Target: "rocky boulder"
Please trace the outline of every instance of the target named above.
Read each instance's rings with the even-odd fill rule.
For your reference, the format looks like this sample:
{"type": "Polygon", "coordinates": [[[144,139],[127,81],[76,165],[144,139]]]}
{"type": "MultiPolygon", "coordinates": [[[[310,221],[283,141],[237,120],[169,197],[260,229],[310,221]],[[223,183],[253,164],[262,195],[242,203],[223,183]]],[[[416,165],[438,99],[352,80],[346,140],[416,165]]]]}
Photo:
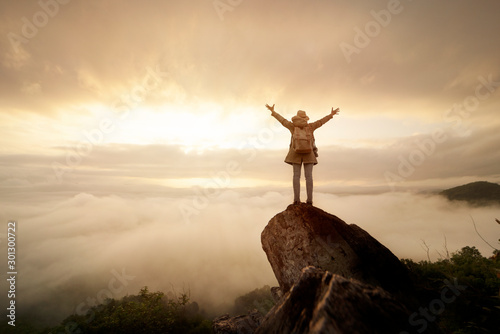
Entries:
{"type": "Polygon", "coordinates": [[[280,286],[272,289],[272,294],[277,303],[264,318],[258,314],[234,317],[224,316],[214,320],[214,333],[247,333],[346,334],[356,333],[405,334],[423,332],[434,334],[441,332],[432,319],[415,321],[416,310],[422,308],[417,301],[415,290],[407,270],[393,253],[357,225],[349,225],[337,217],[310,205],[300,204],[290,206],[270,220],[261,235],[262,245],[280,286]]]}
{"type": "Polygon", "coordinates": [[[213,320],[213,327],[214,333],[219,334],[249,334],[254,333],[261,323],[263,318],[263,314],[255,310],[247,315],[243,315],[231,317],[227,314],[221,316],[213,320]]]}
{"type": "MultiPolygon", "coordinates": [[[[320,334],[332,333],[339,334],[354,334],[358,333],[387,334],[414,333],[409,323],[409,313],[405,306],[381,288],[368,285],[353,279],[349,279],[312,267],[305,267],[298,280],[275,307],[271,309],[255,332],[257,334],[275,333],[320,334]]],[[[432,330],[427,333],[437,333],[432,330]]]]}
{"type": "Polygon", "coordinates": [[[337,217],[311,205],[300,204],[290,206],[284,211],[273,217],[263,231],[261,235],[262,246],[278,281],[283,294],[289,291],[293,284],[299,280],[303,267],[312,266],[349,279],[354,278],[362,283],[378,286],[391,293],[398,299],[404,301],[410,309],[416,304],[413,285],[407,270],[393,253],[361,228],[353,224],[349,225],[337,217]]]}

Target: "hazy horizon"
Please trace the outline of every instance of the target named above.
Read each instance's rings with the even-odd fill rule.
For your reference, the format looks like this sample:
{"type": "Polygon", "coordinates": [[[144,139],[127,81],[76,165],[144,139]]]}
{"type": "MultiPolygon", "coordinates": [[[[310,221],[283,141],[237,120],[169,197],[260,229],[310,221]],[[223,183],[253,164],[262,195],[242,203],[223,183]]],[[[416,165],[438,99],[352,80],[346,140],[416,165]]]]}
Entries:
{"type": "MultiPolygon", "coordinates": [[[[432,261],[443,254],[445,237],[450,253],[464,246],[475,246],[487,257],[492,251],[475,233],[471,216],[482,235],[493,245],[498,245],[499,206],[475,207],[446,201],[432,192],[476,181],[500,182],[500,117],[500,79],[499,1],[346,1],[200,1],[75,1],[49,0],[16,2],[0,0],[0,220],[4,227],[0,232],[0,252],[6,258],[6,227],[9,220],[17,221],[19,315],[31,311],[42,318],[76,311],[87,298],[104,297],[108,291],[117,298],[146,286],[153,290],[191,290],[192,299],[209,307],[231,303],[237,296],[276,281],[260,244],[260,233],[270,219],[292,202],[292,168],[284,162],[291,134],[272,117],[264,104],[275,104],[276,111],[289,120],[301,108],[314,122],[339,107],[341,113],[315,132],[319,164],[314,167],[314,205],[364,229],[401,258],[427,259],[422,241],[429,245],[432,261]],[[116,275],[123,272],[132,277],[121,289],[116,275]]],[[[1,266],[0,302],[6,300],[6,260],[1,266]]]]}

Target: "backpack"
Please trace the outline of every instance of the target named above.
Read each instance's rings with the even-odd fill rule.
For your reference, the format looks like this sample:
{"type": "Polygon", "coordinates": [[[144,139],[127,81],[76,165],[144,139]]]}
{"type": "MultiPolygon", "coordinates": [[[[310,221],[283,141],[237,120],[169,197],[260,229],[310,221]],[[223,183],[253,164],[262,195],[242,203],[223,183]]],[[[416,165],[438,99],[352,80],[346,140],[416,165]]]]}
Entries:
{"type": "Polygon", "coordinates": [[[311,130],[309,126],[303,127],[294,127],[292,138],[292,147],[295,152],[303,154],[305,153],[309,153],[313,151],[313,136],[311,130]]]}

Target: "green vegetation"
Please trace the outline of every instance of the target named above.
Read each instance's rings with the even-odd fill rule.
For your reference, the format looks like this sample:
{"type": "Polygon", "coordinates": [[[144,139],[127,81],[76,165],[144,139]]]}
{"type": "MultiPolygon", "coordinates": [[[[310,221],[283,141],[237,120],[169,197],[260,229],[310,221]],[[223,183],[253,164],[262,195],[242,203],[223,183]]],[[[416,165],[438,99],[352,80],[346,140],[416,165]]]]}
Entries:
{"type": "Polygon", "coordinates": [[[464,247],[459,251],[453,254],[449,259],[443,259],[435,262],[423,261],[417,263],[408,259],[401,260],[412,273],[423,307],[429,305],[432,300],[443,300],[443,294],[447,287],[446,281],[454,282],[463,287],[456,299],[446,297],[445,309],[436,320],[445,333],[467,334],[486,333],[496,333],[500,327],[500,261],[497,250],[491,258],[484,258],[475,247],[464,247]]]}
{"type": "Polygon", "coordinates": [[[234,305],[233,309],[231,313],[235,315],[247,314],[255,309],[265,316],[268,312],[275,304],[274,300],[272,296],[270,287],[267,285],[259,289],[256,289],[244,295],[237,298],[234,305]]]}
{"type": "MultiPolygon", "coordinates": [[[[15,329],[5,324],[0,325],[0,333],[13,332],[23,334],[29,334],[96,333],[125,333],[153,333],[171,333],[194,334],[213,333],[212,326],[212,320],[207,319],[207,315],[200,311],[197,302],[190,302],[188,295],[184,293],[174,299],[168,299],[163,292],[150,292],[146,286],[136,295],[126,296],[119,300],[109,299],[104,303],[91,308],[83,315],[73,314],[62,321],[60,325],[54,327],[42,329],[23,319],[17,320],[15,329]]],[[[246,314],[255,309],[265,315],[275,304],[269,286],[265,286],[238,297],[235,301],[230,313],[234,315],[246,314]]]]}
{"type": "Polygon", "coordinates": [[[163,292],[149,292],[147,286],[140,290],[139,295],[127,296],[120,300],[108,299],[106,303],[93,307],[84,315],[72,315],[65,319],[59,326],[42,331],[43,334],[74,333],[97,333],[108,334],[119,333],[123,334],[158,333],[181,333],[191,334],[212,333],[212,324],[199,311],[197,303],[189,303],[189,297],[184,293],[174,299],[167,299],[163,292]]]}
{"type": "Polygon", "coordinates": [[[439,193],[452,201],[465,201],[473,205],[479,206],[483,205],[500,204],[500,184],[492,183],[484,181],[479,181],[445,190],[439,193]]]}

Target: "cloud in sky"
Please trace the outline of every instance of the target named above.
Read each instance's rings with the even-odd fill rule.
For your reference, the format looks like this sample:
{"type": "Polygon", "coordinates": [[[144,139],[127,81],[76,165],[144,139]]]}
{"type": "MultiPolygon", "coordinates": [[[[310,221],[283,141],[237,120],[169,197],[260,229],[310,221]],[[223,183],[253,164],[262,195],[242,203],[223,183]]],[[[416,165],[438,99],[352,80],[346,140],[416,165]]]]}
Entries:
{"type": "MultiPolygon", "coordinates": [[[[48,102],[48,106],[31,110],[35,112],[51,112],[61,103],[85,103],[90,100],[104,102],[109,95],[116,94],[129,83],[140,79],[146,67],[159,64],[169,69],[169,89],[175,89],[189,99],[199,98],[225,103],[234,99],[241,103],[264,99],[275,99],[285,105],[328,108],[333,102],[359,113],[388,112],[392,114],[401,113],[403,108],[410,113],[416,112],[413,105],[424,108],[423,114],[433,113],[432,108],[443,107],[468,94],[478,75],[498,74],[498,38],[494,33],[497,24],[494,15],[497,4],[494,0],[471,5],[468,1],[443,2],[438,4],[412,1],[400,1],[400,13],[391,15],[391,19],[359,54],[353,55],[352,63],[347,63],[339,45],[343,42],[355,45],[356,27],[364,31],[367,23],[375,21],[372,12],[387,11],[388,1],[373,1],[355,4],[345,1],[250,2],[246,2],[225,13],[223,22],[209,0],[183,4],[170,1],[152,1],[145,4],[112,1],[72,2],[59,6],[59,12],[26,43],[21,43],[17,51],[6,37],[2,41],[3,50],[2,85],[10,93],[7,100],[18,107],[29,110],[29,102],[48,102]],[[17,67],[12,64],[14,57],[25,59],[17,67]]],[[[4,4],[2,31],[22,35],[23,17],[30,18],[41,9],[37,4],[4,4]]]]}
{"type": "MultiPolygon", "coordinates": [[[[267,149],[267,145],[287,146],[289,142],[287,129],[278,129],[260,143],[257,135],[239,143],[240,148],[215,149],[199,152],[186,150],[176,145],[142,145],[122,144],[92,145],[87,141],[77,142],[67,146],[58,146],[55,154],[3,154],[0,183],[8,187],[15,179],[47,192],[83,186],[85,191],[92,192],[95,185],[105,184],[109,187],[125,184],[135,185],[130,191],[145,184],[167,187],[182,188],[205,184],[215,177],[230,178],[224,182],[224,187],[237,188],[244,186],[289,186],[291,167],[283,162],[287,149],[267,149]],[[78,145],[89,146],[88,150],[80,151],[78,145]]],[[[462,133],[451,126],[434,129],[440,135],[424,134],[409,136],[396,141],[390,140],[375,141],[352,147],[337,145],[322,145],[329,141],[323,137],[317,136],[320,163],[314,168],[316,184],[350,185],[368,188],[375,187],[382,191],[420,187],[424,189],[446,188],[480,179],[496,182],[500,179],[497,167],[500,162],[500,156],[496,147],[499,134],[496,127],[485,128],[481,131],[469,129],[462,133]]]]}
{"type": "Polygon", "coordinates": [[[475,126],[497,125],[499,70],[497,61],[498,47],[494,14],[497,1],[486,1],[473,5],[466,1],[436,3],[401,1],[397,15],[392,13],[386,25],[378,24],[376,18],[388,11],[388,1],[350,3],[346,1],[244,2],[225,12],[222,21],[211,1],[180,3],[168,1],[151,1],[146,4],[111,1],[71,2],[59,5],[57,13],[38,28],[31,38],[26,38],[26,25],[45,12],[39,3],[2,3],[0,28],[3,33],[0,74],[2,126],[10,128],[14,134],[2,139],[3,146],[39,150],[82,139],[82,131],[96,128],[103,117],[115,119],[116,128],[106,141],[144,144],[164,143],[196,147],[232,145],[239,133],[248,136],[267,126],[268,116],[263,106],[266,102],[277,104],[277,110],[290,117],[297,109],[307,110],[313,118],[323,117],[333,106],[341,106],[342,126],[325,137],[330,141],[360,141],[387,136],[400,137],[438,126],[454,115],[475,126]],[[340,47],[341,43],[356,44],[358,28],[362,30],[374,22],[380,26],[380,32],[348,63],[340,47]],[[141,89],[152,69],[161,74],[157,84],[145,90],[141,89]],[[479,91],[483,97],[475,106],[476,88],[487,82],[479,91]],[[450,109],[464,103],[470,110],[450,109]],[[12,39],[14,35],[25,39],[25,43],[12,39]],[[123,120],[124,103],[129,111],[123,120]],[[26,122],[40,125],[35,130],[26,122]],[[211,133],[203,133],[209,127],[214,128],[211,133]]]}

